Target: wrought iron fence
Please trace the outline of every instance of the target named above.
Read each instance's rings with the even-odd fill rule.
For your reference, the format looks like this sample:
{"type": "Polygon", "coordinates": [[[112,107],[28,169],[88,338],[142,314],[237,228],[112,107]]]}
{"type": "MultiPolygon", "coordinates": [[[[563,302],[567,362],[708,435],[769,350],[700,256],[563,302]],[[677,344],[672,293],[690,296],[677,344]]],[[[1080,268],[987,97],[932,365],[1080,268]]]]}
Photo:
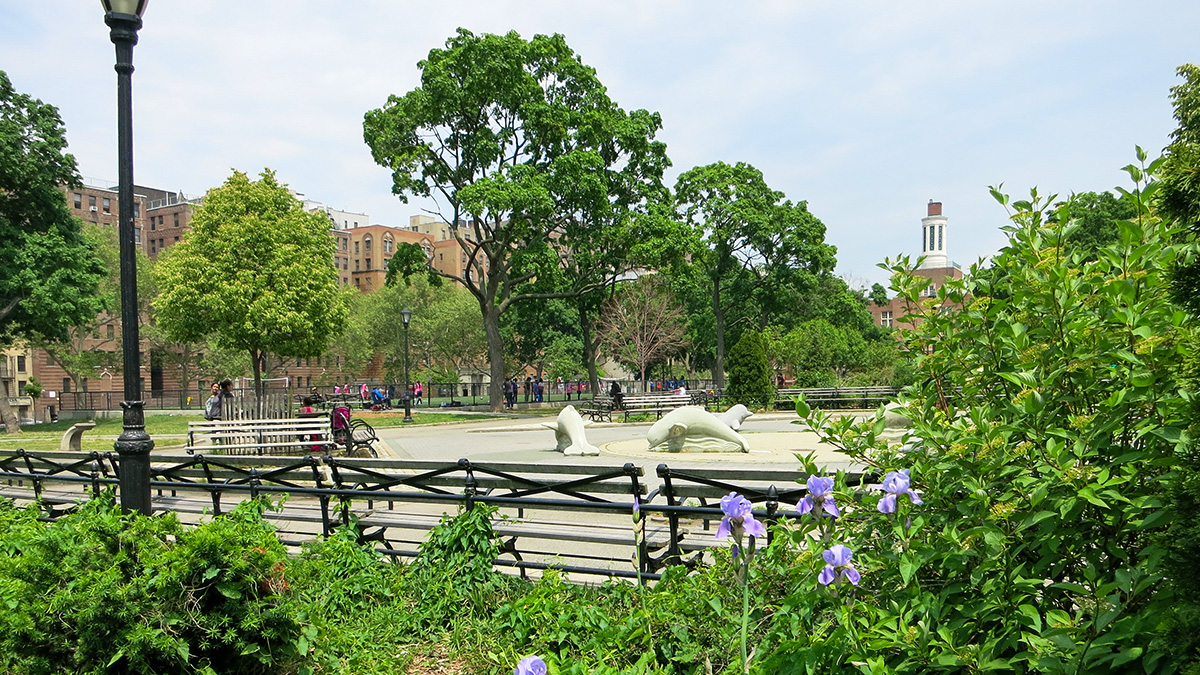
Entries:
{"type": "MultiPolygon", "coordinates": [[[[657,580],[664,565],[703,565],[709,549],[723,544],[712,535],[712,521],[722,518],[721,509],[713,505],[724,494],[738,491],[759,507],[754,515],[768,522],[799,516],[791,507],[804,493],[805,474],[793,470],[673,469],[661,464],[656,472],[662,483],[649,493],[640,466],[599,466],[450,462],[326,457],[155,456],[152,471],[153,508],[192,518],[223,514],[233,503],[256,497],[289,495],[281,511],[267,511],[284,542],[293,546],[332,533],[336,527],[356,527],[361,542],[373,542],[378,550],[396,559],[417,556],[419,543],[451,505],[469,509],[482,502],[499,510],[493,526],[501,542],[501,553],[493,565],[521,572],[551,568],[578,574],[657,580]]],[[[108,487],[118,488],[119,457],[114,453],[25,452],[0,450],[0,496],[41,505],[47,518],[56,518],[108,487]]],[[[851,474],[847,480],[863,486],[878,479],[872,475],[851,474]]]]}

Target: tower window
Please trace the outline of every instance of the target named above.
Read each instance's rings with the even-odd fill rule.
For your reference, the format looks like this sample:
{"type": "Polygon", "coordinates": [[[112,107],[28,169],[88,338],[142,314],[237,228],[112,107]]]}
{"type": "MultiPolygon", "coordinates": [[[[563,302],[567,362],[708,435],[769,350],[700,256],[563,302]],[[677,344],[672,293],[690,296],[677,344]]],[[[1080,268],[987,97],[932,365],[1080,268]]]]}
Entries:
{"type": "Polygon", "coordinates": [[[940,223],[937,230],[938,236],[938,250],[944,250],[943,243],[943,227],[940,223]]]}

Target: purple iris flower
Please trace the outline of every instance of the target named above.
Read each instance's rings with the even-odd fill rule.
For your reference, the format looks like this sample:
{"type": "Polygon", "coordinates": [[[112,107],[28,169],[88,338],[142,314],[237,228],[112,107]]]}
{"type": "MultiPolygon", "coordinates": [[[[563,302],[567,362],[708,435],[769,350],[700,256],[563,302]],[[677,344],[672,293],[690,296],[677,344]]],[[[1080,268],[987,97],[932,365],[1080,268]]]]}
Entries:
{"type": "Polygon", "coordinates": [[[810,476],[807,481],[807,493],[797,505],[797,509],[801,515],[812,512],[819,518],[824,512],[834,516],[840,516],[840,511],[833,498],[832,493],[835,482],[833,478],[825,477],[810,476]]]}
{"type": "Polygon", "coordinates": [[[881,513],[890,514],[896,511],[898,496],[907,495],[913,504],[923,504],[921,498],[910,488],[911,482],[908,469],[890,472],[886,475],[883,485],[883,490],[887,493],[880,501],[877,508],[881,513]]]}
{"type": "Polygon", "coordinates": [[[724,516],[715,535],[719,539],[731,536],[740,540],[743,531],[752,536],[762,537],[766,535],[765,527],[754,519],[751,511],[752,505],[750,501],[739,494],[732,492],[721,499],[721,506],[724,516]]]}
{"type": "Polygon", "coordinates": [[[836,544],[822,553],[827,564],[820,573],[818,579],[819,583],[826,586],[842,580],[848,581],[854,585],[858,585],[860,578],[860,574],[851,563],[853,552],[844,545],[836,544]]]}
{"type": "Polygon", "coordinates": [[[513,675],[547,675],[547,667],[544,661],[538,656],[527,656],[519,661],[518,666],[513,670],[513,675]]]}

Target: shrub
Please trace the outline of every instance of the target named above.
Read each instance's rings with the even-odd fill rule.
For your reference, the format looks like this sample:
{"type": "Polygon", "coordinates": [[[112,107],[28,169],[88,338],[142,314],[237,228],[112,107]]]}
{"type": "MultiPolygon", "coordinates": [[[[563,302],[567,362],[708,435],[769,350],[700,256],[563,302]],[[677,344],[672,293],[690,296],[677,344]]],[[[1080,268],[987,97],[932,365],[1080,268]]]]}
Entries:
{"type": "Polygon", "coordinates": [[[123,515],[110,494],[83,504],[76,512],[49,524],[38,521],[36,509],[0,508],[0,589],[7,611],[0,613],[0,671],[7,673],[208,673],[212,672],[271,673],[293,662],[300,625],[288,600],[289,590],[281,575],[286,554],[271,528],[261,520],[261,503],[246,503],[229,514],[194,528],[182,528],[173,515],[151,518],[123,515]]]}
{"type": "Polygon", "coordinates": [[[925,281],[907,275],[908,260],[893,265],[894,286],[919,314],[920,326],[901,335],[917,359],[918,381],[901,397],[914,428],[905,446],[885,447],[882,412],[865,424],[810,415],[809,425],[859,460],[881,469],[909,468],[926,505],[885,518],[859,516],[842,520],[864,575],[854,605],[828,601],[820,611],[804,590],[783,602],[818,628],[799,637],[777,626],[770,666],[782,670],[829,656],[828,669],[859,660],[872,672],[1007,670],[1019,672],[1168,672],[1161,629],[1171,598],[1154,538],[1167,521],[1161,494],[1189,415],[1176,381],[1183,331],[1183,315],[1167,301],[1166,271],[1182,251],[1173,229],[1148,214],[1141,190],[1127,194],[1139,217],[1119,224],[1119,239],[1087,266],[1062,248],[1070,229],[1070,202],[1059,209],[1054,224],[1046,221],[1047,202],[1035,193],[1029,201],[1014,202],[1009,245],[992,261],[1004,275],[973,274],[924,297],[925,281]],[[960,310],[941,310],[947,300],[961,304],[960,310]]]}
{"type": "Polygon", "coordinates": [[[728,381],[725,393],[732,403],[739,403],[752,407],[766,407],[773,404],[775,391],[771,376],[771,371],[760,332],[747,330],[729,352],[726,362],[728,381]]]}

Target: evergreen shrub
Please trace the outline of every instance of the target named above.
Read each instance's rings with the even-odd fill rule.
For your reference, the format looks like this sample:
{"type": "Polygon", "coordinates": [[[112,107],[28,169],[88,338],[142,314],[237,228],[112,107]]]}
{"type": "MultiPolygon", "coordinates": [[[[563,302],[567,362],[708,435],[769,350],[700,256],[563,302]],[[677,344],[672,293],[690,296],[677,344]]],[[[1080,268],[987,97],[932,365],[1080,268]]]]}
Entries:
{"type": "Polygon", "coordinates": [[[771,375],[771,370],[767,357],[761,334],[757,331],[747,330],[729,352],[725,364],[727,375],[727,385],[724,393],[731,403],[740,403],[750,407],[762,408],[770,406],[774,403],[775,389],[771,375]]]}

